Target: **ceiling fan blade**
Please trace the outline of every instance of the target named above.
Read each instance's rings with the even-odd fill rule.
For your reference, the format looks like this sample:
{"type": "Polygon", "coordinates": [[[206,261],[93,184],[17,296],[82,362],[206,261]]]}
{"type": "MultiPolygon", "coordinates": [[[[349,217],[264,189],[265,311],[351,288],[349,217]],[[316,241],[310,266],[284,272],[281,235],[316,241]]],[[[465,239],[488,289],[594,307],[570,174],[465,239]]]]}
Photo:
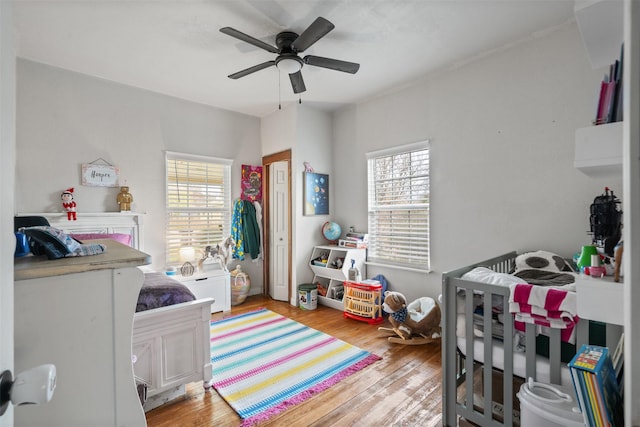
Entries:
{"type": "Polygon", "coordinates": [[[298,52],[302,52],[311,46],[336,27],[329,21],[319,16],[309,27],[300,34],[292,44],[292,47],[298,52]]]}
{"type": "Polygon", "coordinates": [[[303,58],[303,62],[306,64],[335,70],[344,72],[354,74],[359,70],[360,65],[356,63],[349,62],[330,58],[321,57],[317,56],[308,55],[303,58]]]}
{"type": "Polygon", "coordinates": [[[230,75],[228,77],[232,79],[237,79],[248,75],[261,70],[269,67],[275,65],[275,61],[268,61],[248,68],[230,75]]]}
{"type": "Polygon", "coordinates": [[[302,75],[301,71],[297,72],[289,75],[293,90],[295,94],[301,93],[306,91],[306,89],[302,75]]]}
{"type": "Polygon", "coordinates": [[[233,28],[229,27],[224,27],[220,29],[220,33],[221,32],[228,35],[255,46],[273,53],[279,53],[279,50],[275,47],[258,39],[241,32],[233,28]]]}

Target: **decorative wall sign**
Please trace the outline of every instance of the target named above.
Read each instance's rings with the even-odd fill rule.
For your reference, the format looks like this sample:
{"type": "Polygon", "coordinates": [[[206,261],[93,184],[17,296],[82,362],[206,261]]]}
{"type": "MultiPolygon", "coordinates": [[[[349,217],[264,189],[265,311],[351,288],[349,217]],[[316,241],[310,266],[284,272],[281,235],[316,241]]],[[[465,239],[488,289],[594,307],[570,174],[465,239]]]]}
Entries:
{"type": "Polygon", "coordinates": [[[309,172],[304,172],[304,215],[329,215],[329,175],[309,172]]]}
{"type": "Polygon", "coordinates": [[[86,164],[82,164],[82,185],[89,186],[115,187],[119,187],[119,168],[112,165],[95,164],[95,162],[86,164]]]}
{"type": "Polygon", "coordinates": [[[244,200],[248,200],[252,202],[256,201],[260,202],[262,199],[262,174],[263,170],[262,166],[258,166],[242,165],[241,188],[242,186],[241,199],[244,200]]]}

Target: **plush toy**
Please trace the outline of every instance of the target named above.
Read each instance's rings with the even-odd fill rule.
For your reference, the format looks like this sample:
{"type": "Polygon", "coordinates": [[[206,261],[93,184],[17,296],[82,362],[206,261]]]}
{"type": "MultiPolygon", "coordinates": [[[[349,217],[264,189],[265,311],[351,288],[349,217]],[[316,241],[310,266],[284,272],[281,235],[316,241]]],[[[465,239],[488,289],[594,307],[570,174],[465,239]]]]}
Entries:
{"type": "Polygon", "coordinates": [[[433,342],[440,339],[441,335],[441,329],[440,325],[441,317],[441,312],[439,307],[433,298],[427,297],[421,297],[408,304],[404,295],[401,293],[393,291],[386,291],[384,294],[383,310],[389,314],[389,318],[392,328],[379,328],[379,330],[390,333],[391,332],[395,333],[398,337],[389,337],[389,341],[396,343],[409,344],[424,344],[433,342]]]}
{"type": "Polygon", "coordinates": [[[61,195],[62,205],[67,213],[68,220],[77,220],[76,207],[76,203],[73,196],[74,188],[69,188],[62,192],[61,195]]]}

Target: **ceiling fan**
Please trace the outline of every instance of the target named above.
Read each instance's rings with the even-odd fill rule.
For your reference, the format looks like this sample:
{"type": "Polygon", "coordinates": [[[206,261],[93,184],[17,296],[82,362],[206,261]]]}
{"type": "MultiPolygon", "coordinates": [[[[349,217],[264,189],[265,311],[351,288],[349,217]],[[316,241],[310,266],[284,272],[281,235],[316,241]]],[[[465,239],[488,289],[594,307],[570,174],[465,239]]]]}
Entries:
{"type": "Polygon", "coordinates": [[[301,71],[304,64],[355,74],[359,68],[359,64],[335,59],[310,55],[300,58],[297,54],[303,52],[336,27],[331,22],[319,16],[312,24],[299,35],[291,31],[280,32],[275,39],[276,47],[230,27],[220,28],[221,32],[277,55],[275,59],[259,64],[229,75],[230,79],[237,79],[274,65],[280,70],[289,74],[290,79],[294,93],[298,94],[306,91],[301,71]]]}

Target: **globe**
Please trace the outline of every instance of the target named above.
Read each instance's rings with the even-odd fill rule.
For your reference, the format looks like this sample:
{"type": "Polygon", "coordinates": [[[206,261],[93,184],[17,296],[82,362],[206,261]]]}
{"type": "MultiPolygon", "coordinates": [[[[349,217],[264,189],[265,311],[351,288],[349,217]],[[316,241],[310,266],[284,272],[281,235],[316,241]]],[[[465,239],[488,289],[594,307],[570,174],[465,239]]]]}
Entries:
{"type": "Polygon", "coordinates": [[[322,229],[322,234],[324,237],[326,239],[333,242],[337,241],[340,237],[342,232],[340,225],[334,222],[327,221],[327,222],[323,224],[322,229]]]}

